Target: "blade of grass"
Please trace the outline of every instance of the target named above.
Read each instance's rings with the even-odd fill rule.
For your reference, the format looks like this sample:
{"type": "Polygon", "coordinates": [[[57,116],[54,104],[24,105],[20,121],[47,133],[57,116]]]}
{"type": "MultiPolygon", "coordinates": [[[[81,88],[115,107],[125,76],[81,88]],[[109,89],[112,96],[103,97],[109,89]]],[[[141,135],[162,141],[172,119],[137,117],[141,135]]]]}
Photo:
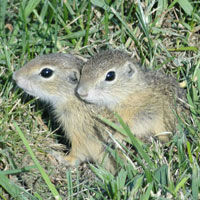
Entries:
{"type": "Polygon", "coordinates": [[[88,39],[90,27],[91,17],[92,11],[91,7],[91,3],[90,0],[88,4],[87,15],[87,19],[86,30],[84,42],[84,46],[86,46],[88,43],[88,39]]]}
{"type": "Polygon", "coordinates": [[[189,158],[191,164],[193,164],[193,160],[191,150],[191,146],[189,141],[187,141],[186,145],[187,143],[187,150],[189,158]]]}
{"type": "Polygon", "coordinates": [[[26,200],[30,199],[31,200],[37,200],[37,198],[33,196],[29,193],[20,187],[10,181],[4,174],[0,174],[0,187],[1,185],[4,189],[6,191],[10,194],[13,199],[26,200]]]}
{"type": "Polygon", "coordinates": [[[75,13],[71,7],[70,3],[67,1],[63,1],[63,2],[67,8],[71,16],[72,14],[72,16],[75,15],[75,13]]]}
{"type": "MultiPolygon", "coordinates": [[[[84,29],[83,31],[79,31],[72,33],[69,34],[63,37],[63,39],[69,39],[78,38],[82,37],[86,35],[86,31],[84,29]]],[[[89,30],[89,34],[92,34],[98,32],[99,30],[99,29],[95,27],[90,29],[89,30]]]]}
{"type": "Polygon", "coordinates": [[[25,7],[24,12],[25,18],[28,18],[29,16],[37,6],[40,2],[40,0],[29,0],[27,6],[25,7]]]}
{"type": "Polygon", "coordinates": [[[176,0],[172,1],[173,2],[169,5],[168,9],[172,9],[174,6],[179,0],[176,0]]]}
{"type": "MultiPolygon", "coordinates": [[[[116,140],[113,136],[108,130],[107,132],[111,138],[114,142],[117,148],[119,148],[122,152],[122,153],[128,161],[130,163],[134,169],[136,168],[134,164],[130,158],[128,157],[125,150],[127,150],[125,146],[122,147],[123,144],[119,144],[118,140],[117,142],[116,140]]],[[[137,162],[143,163],[141,161],[141,160],[137,162]]],[[[137,159],[136,157],[135,157],[137,161],[138,156],[137,159]]],[[[114,154],[113,157],[115,157],[114,154]]],[[[112,152],[111,153],[112,155],[112,152]]]]}
{"type": "Polygon", "coordinates": [[[128,199],[129,200],[135,199],[136,198],[136,194],[138,190],[141,186],[143,182],[144,176],[142,176],[140,175],[137,179],[132,190],[131,191],[130,195],[128,199]]]}
{"type": "Polygon", "coordinates": [[[198,165],[194,164],[192,170],[193,168],[192,172],[193,170],[192,175],[192,195],[194,200],[198,200],[198,196],[200,187],[200,169],[196,167],[198,167],[198,165]],[[198,171],[199,169],[199,173],[198,171]]]}
{"type": "Polygon", "coordinates": [[[90,2],[96,6],[100,7],[106,10],[107,8],[107,6],[104,0],[90,0],[92,1],[90,2]]]}
{"type": "MultiPolygon", "coordinates": [[[[138,151],[138,152],[143,159],[148,163],[152,170],[153,168],[154,170],[154,163],[153,163],[148,155],[144,150],[142,146],[142,142],[135,137],[128,127],[118,115],[116,113],[116,116],[118,119],[123,128],[122,128],[118,126],[114,123],[100,116],[99,117],[100,120],[116,130],[120,133],[121,133],[126,136],[128,136],[127,142],[128,142],[134,146],[138,151]]],[[[141,165],[144,169],[146,168],[145,165],[143,165],[139,157],[135,158],[141,165]]],[[[150,175],[150,171],[148,169],[149,173],[150,175]]]]}
{"type": "Polygon", "coordinates": [[[108,39],[109,29],[109,15],[107,10],[105,10],[105,15],[104,20],[103,24],[104,22],[104,28],[105,26],[104,30],[105,28],[105,37],[104,35],[105,39],[108,39]]]}
{"type": "Polygon", "coordinates": [[[145,58],[143,52],[141,48],[141,45],[136,37],[133,33],[133,30],[130,29],[127,24],[129,24],[123,20],[119,14],[115,9],[111,7],[111,10],[116,16],[124,26],[126,31],[128,34],[132,39],[135,43],[135,44],[137,47],[140,53],[142,63],[144,62],[145,58]]]}
{"type": "Polygon", "coordinates": [[[191,4],[188,0],[178,0],[178,2],[181,7],[185,12],[187,15],[192,15],[193,8],[191,4]]]}
{"type": "Polygon", "coordinates": [[[48,8],[48,0],[45,0],[41,11],[40,13],[40,17],[42,20],[44,25],[44,19],[47,14],[48,8]]]}
{"type": "Polygon", "coordinates": [[[189,178],[189,175],[188,177],[184,177],[177,185],[175,188],[175,190],[174,191],[176,195],[177,193],[181,187],[183,187],[189,178]]]}
{"type": "Polygon", "coordinates": [[[192,46],[188,46],[190,47],[182,47],[178,48],[168,49],[166,50],[173,52],[186,51],[198,51],[198,47],[192,46]]]}
{"type": "Polygon", "coordinates": [[[36,192],[35,194],[34,192],[34,196],[37,197],[38,200],[43,200],[41,196],[36,192]]]}
{"type": "Polygon", "coordinates": [[[154,169],[155,168],[154,164],[151,160],[149,156],[144,150],[143,148],[138,141],[138,140],[133,134],[130,130],[130,129],[124,122],[121,117],[117,114],[116,115],[116,116],[118,119],[120,123],[126,132],[129,138],[130,138],[133,145],[138,151],[138,152],[141,156],[148,164],[151,169],[154,169]]]}
{"type": "MultiPolygon", "coordinates": [[[[65,22],[64,22],[62,18],[57,11],[53,6],[51,3],[52,2],[48,2],[50,7],[51,7],[55,14],[56,12],[57,14],[58,20],[59,20],[65,30],[67,34],[72,34],[72,33],[68,27],[67,27],[65,22]]],[[[76,44],[76,40],[74,39],[71,40],[74,45],[76,44]]]]}
{"type": "Polygon", "coordinates": [[[158,27],[160,27],[162,22],[163,22],[163,16],[164,18],[163,14],[167,9],[168,5],[168,1],[166,0],[161,0],[163,1],[158,1],[158,5],[156,13],[156,19],[159,19],[156,23],[158,27]]]}
{"type": "Polygon", "coordinates": [[[145,193],[145,195],[144,193],[140,199],[144,200],[148,200],[150,196],[151,192],[153,188],[153,183],[150,183],[145,193]]]}
{"type": "Polygon", "coordinates": [[[31,157],[41,174],[44,180],[48,186],[53,195],[56,200],[61,200],[61,198],[57,190],[53,184],[51,183],[50,179],[43,168],[42,167],[37,159],[34,154],[24,135],[21,130],[16,123],[15,121],[14,124],[15,128],[23,142],[31,157]]]}
{"type": "Polygon", "coordinates": [[[8,170],[4,171],[0,171],[0,175],[3,174],[4,175],[8,175],[9,173],[9,175],[13,174],[17,174],[25,172],[29,172],[32,168],[33,169],[37,167],[34,165],[32,166],[30,166],[24,167],[20,169],[8,170]]]}
{"type": "Polygon", "coordinates": [[[138,7],[136,15],[138,19],[140,26],[142,29],[148,40],[147,44],[148,46],[148,55],[150,56],[149,60],[152,60],[153,56],[153,51],[152,53],[153,47],[153,43],[151,37],[150,39],[149,28],[148,23],[146,19],[147,17],[147,15],[146,17],[142,8],[142,6],[140,0],[137,0],[138,4],[138,7]]]}
{"type": "Polygon", "coordinates": [[[7,4],[7,0],[3,0],[1,1],[0,2],[0,30],[3,30],[4,29],[5,21],[6,12],[7,4]]]}
{"type": "Polygon", "coordinates": [[[10,56],[10,50],[9,50],[7,45],[5,43],[4,47],[4,51],[6,58],[7,65],[10,70],[11,70],[11,64],[10,59],[11,61],[10,56]]]}
{"type": "Polygon", "coordinates": [[[72,182],[71,171],[67,171],[66,174],[67,181],[68,187],[68,199],[74,199],[72,198],[73,194],[73,187],[72,182]]]}
{"type": "Polygon", "coordinates": [[[154,173],[154,177],[158,182],[159,184],[163,186],[163,187],[168,185],[168,166],[164,164],[165,165],[163,165],[157,169],[156,170],[154,173]]]}
{"type": "Polygon", "coordinates": [[[145,58],[141,48],[141,46],[138,40],[134,34],[133,35],[133,30],[130,29],[127,22],[124,20],[123,20],[121,16],[114,8],[107,5],[104,0],[96,1],[98,0],[91,0],[92,3],[96,6],[98,6],[104,9],[104,10],[111,11],[118,19],[122,24],[124,27],[127,33],[132,39],[135,43],[136,47],[137,46],[140,53],[141,58],[142,62],[143,62],[145,58]]]}

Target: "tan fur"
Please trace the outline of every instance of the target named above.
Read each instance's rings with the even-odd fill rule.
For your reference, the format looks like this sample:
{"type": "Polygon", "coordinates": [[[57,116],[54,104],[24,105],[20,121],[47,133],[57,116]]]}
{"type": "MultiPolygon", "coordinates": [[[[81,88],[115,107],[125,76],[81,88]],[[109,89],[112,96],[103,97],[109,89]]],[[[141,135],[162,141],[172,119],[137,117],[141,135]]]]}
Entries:
{"type": "MultiPolygon", "coordinates": [[[[107,127],[96,118],[99,114],[109,118],[113,117],[111,113],[104,109],[91,105],[86,104],[75,96],[74,91],[80,76],[80,70],[82,65],[82,61],[74,56],[69,54],[51,54],[37,57],[25,65],[25,66],[14,73],[13,78],[21,88],[31,95],[38,97],[42,100],[49,102],[53,105],[54,111],[58,120],[61,124],[71,142],[72,146],[70,153],[65,157],[66,165],[73,166],[77,165],[85,161],[93,161],[101,164],[104,158],[106,146],[108,141],[108,137],[106,131],[107,127]],[[43,68],[51,68],[54,72],[51,78],[45,78],[40,75],[43,68]],[[77,82],[72,84],[69,80],[71,78],[77,78],[77,82]],[[75,72],[77,76],[73,76],[75,72]]],[[[104,163],[105,167],[112,172],[116,171],[112,158],[108,157],[104,163]]]]}
{"type": "Polygon", "coordinates": [[[114,51],[106,51],[97,55],[86,63],[83,68],[81,78],[77,90],[77,92],[82,99],[88,102],[101,106],[107,106],[112,111],[117,112],[128,125],[136,136],[143,139],[148,139],[149,136],[158,136],[159,139],[163,141],[168,141],[171,132],[175,131],[177,121],[174,112],[180,113],[185,110],[183,105],[180,103],[179,98],[185,98],[184,91],[180,88],[173,78],[167,76],[159,72],[145,70],[128,55],[121,51],[116,50],[114,51]],[[110,81],[105,80],[110,71],[114,71],[116,75],[115,79],[110,81]]]}

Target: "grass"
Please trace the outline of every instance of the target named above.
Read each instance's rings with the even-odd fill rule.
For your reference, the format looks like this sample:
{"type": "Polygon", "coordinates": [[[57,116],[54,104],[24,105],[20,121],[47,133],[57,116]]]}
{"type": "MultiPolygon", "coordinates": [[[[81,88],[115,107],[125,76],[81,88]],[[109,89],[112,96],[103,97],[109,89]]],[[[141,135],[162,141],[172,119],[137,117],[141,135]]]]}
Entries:
{"type": "Polygon", "coordinates": [[[200,78],[200,41],[199,37],[200,31],[200,3],[196,1],[181,0],[169,1],[165,0],[161,1],[140,1],[94,0],[88,1],[34,0],[12,1],[5,0],[0,2],[0,147],[0,199],[54,199],[51,186],[58,192],[61,199],[174,199],[200,199],[200,193],[200,78]],[[188,103],[190,107],[191,115],[185,117],[184,123],[180,118],[179,129],[170,142],[164,145],[153,139],[151,144],[142,143],[130,135],[128,127],[121,121],[124,133],[129,135],[129,141],[135,149],[131,150],[126,146],[122,145],[123,150],[132,162],[127,161],[126,166],[119,158],[114,151],[110,150],[115,157],[121,167],[119,174],[115,177],[104,169],[93,165],[88,168],[86,164],[76,169],[66,169],[58,165],[49,153],[60,142],[60,137],[54,133],[57,129],[52,126],[53,120],[42,106],[36,101],[23,95],[21,91],[12,80],[12,73],[37,55],[55,52],[72,52],[88,58],[101,49],[120,48],[132,53],[144,64],[153,69],[160,69],[173,76],[186,88],[188,103]],[[42,167],[42,171],[46,171],[50,186],[46,184],[25,147],[14,124],[21,130],[42,167]]]}

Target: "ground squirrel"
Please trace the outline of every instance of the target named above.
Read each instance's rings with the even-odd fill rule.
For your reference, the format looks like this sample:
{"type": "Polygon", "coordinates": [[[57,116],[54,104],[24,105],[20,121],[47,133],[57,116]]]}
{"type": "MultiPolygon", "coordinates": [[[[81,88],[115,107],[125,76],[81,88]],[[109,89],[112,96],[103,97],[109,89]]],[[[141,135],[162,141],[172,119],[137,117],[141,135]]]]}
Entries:
{"type": "MultiPolygon", "coordinates": [[[[87,160],[91,160],[98,163],[101,163],[105,154],[105,145],[108,140],[107,134],[102,134],[105,133],[106,125],[98,121],[97,117],[98,113],[108,118],[111,114],[104,109],[98,108],[98,106],[89,105],[89,106],[75,96],[75,88],[77,85],[79,80],[81,67],[82,67],[83,61],[73,55],[58,53],[56,54],[52,54],[39,56],[29,62],[23,67],[14,73],[13,78],[16,82],[18,86],[22,88],[26,92],[31,95],[39,98],[53,105],[54,110],[58,120],[61,124],[71,142],[72,147],[70,153],[65,157],[66,165],[73,166],[87,160]]],[[[115,172],[112,159],[107,157],[104,167],[111,171],[115,172]]]]}
{"type": "Polygon", "coordinates": [[[130,56],[123,51],[115,50],[108,50],[98,54],[89,60],[83,67],[79,84],[77,88],[77,92],[80,97],[87,102],[101,106],[106,106],[111,110],[117,112],[128,125],[136,136],[140,138],[147,138],[151,135],[157,135],[161,141],[168,141],[170,133],[174,131],[176,126],[176,117],[174,111],[180,113],[183,108],[179,100],[180,98],[184,98],[184,91],[179,87],[177,82],[171,77],[171,78],[160,72],[147,70],[143,68],[130,56]]]}

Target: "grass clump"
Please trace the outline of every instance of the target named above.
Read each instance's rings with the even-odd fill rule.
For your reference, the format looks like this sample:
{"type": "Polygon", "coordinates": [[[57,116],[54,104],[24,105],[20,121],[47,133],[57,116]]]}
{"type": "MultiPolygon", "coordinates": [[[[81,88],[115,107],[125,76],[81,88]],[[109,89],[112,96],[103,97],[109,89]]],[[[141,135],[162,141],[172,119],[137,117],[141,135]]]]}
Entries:
{"type": "Polygon", "coordinates": [[[0,171],[0,198],[5,199],[50,199],[54,198],[26,149],[15,128],[14,121],[28,140],[29,145],[62,199],[199,199],[200,183],[200,83],[200,41],[199,37],[200,29],[200,6],[198,1],[157,1],[135,1],[99,0],[83,1],[73,0],[65,1],[57,0],[27,1],[6,0],[0,2],[0,171]],[[139,141],[130,134],[128,127],[120,120],[122,126],[121,131],[129,136],[131,147],[121,144],[128,159],[126,164],[111,150],[121,168],[118,175],[114,176],[102,168],[91,165],[91,170],[85,164],[76,169],[67,169],[60,165],[48,154],[53,148],[58,148],[59,138],[53,134],[58,126],[52,128],[53,120],[51,121],[44,108],[33,99],[24,96],[21,91],[12,80],[12,73],[37,55],[58,52],[72,52],[88,58],[101,49],[120,48],[129,52],[144,64],[153,70],[161,69],[167,74],[174,76],[186,90],[191,115],[184,116],[184,121],[180,119],[179,129],[170,142],[163,145],[153,139],[151,144],[146,144],[139,141]]]}

